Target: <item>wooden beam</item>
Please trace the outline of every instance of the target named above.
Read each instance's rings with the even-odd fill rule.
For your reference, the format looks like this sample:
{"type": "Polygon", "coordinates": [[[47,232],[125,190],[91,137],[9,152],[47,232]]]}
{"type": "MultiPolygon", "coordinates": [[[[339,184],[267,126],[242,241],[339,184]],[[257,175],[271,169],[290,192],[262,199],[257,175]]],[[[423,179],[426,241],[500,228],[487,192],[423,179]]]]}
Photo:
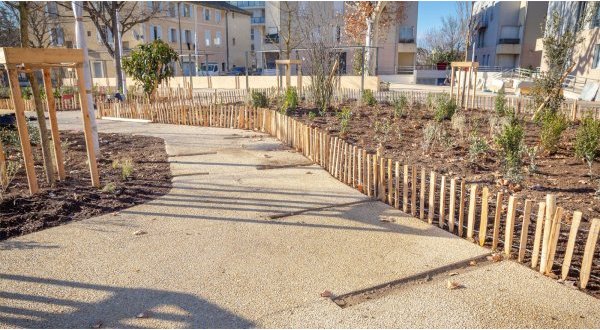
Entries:
{"type": "Polygon", "coordinates": [[[44,84],[46,95],[46,100],[49,117],[50,124],[54,150],[54,158],[59,180],[64,181],[66,176],[64,166],[63,154],[56,112],[54,95],[53,92],[50,75],[51,71],[50,69],[44,69],[43,72],[44,84]]]}
{"type": "Polygon", "coordinates": [[[90,106],[87,102],[87,91],[85,85],[83,70],[81,66],[76,67],[76,77],[78,82],[79,94],[82,115],[84,126],[84,135],[86,144],[88,160],[90,171],[92,186],[96,187],[100,187],[100,181],[97,167],[96,152],[94,147],[89,109],[90,106]]]}
{"type": "Polygon", "coordinates": [[[25,114],[25,105],[23,100],[16,70],[12,69],[8,69],[9,82],[12,94],[12,98],[15,111],[19,136],[26,172],[30,193],[33,194],[37,193],[39,190],[38,184],[35,173],[33,156],[32,154],[29,136],[25,114]]]}
{"type": "Polygon", "coordinates": [[[4,48],[0,48],[0,64],[6,64],[11,70],[10,66],[21,64],[33,65],[40,64],[60,66],[60,64],[81,64],[84,60],[83,51],[80,49],[52,48],[36,48],[36,50],[19,48],[6,47],[4,48]]]}

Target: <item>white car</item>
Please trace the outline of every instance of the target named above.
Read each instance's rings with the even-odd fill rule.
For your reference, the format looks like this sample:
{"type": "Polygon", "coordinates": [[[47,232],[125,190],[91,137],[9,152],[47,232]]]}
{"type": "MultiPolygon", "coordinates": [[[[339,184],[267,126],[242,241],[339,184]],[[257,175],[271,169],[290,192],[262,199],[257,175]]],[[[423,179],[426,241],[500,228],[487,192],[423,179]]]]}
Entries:
{"type": "Polygon", "coordinates": [[[216,76],[221,74],[220,66],[216,63],[209,62],[208,65],[203,63],[200,68],[199,73],[200,76],[216,76]]]}

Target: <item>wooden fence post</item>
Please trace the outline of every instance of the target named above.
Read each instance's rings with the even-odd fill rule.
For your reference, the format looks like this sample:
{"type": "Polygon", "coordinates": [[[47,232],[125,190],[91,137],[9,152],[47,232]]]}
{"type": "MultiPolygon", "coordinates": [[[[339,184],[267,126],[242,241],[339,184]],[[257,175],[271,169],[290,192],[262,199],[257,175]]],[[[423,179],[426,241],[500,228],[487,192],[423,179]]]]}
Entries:
{"type": "Polygon", "coordinates": [[[489,206],[488,208],[489,188],[484,186],[482,190],[481,205],[481,213],[479,231],[479,242],[480,246],[484,246],[487,234],[488,218],[489,206]]]}
{"type": "Polygon", "coordinates": [[[586,242],[580,273],[580,286],[582,289],[586,288],[590,276],[594,252],[598,238],[600,230],[600,219],[593,219],[591,225],[588,236],[586,242]]]}
{"type": "Polygon", "coordinates": [[[546,203],[544,202],[539,202],[538,214],[536,220],[536,224],[534,237],[534,241],[532,249],[532,254],[531,267],[536,268],[538,261],[540,250],[540,245],[541,241],[545,215],[546,203]]]}
{"type": "Polygon", "coordinates": [[[582,212],[576,210],[573,215],[569,237],[566,249],[562,267],[561,272],[561,277],[564,281],[566,279],[569,272],[577,234],[578,230],[582,217],[582,212]]]}
{"type": "Polygon", "coordinates": [[[440,198],[439,200],[440,204],[439,209],[439,219],[438,224],[440,228],[443,228],[445,220],[445,196],[446,178],[443,174],[441,177],[440,194],[440,198]]]}
{"type": "Polygon", "coordinates": [[[467,227],[467,239],[472,240],[473,240],[475,221],[476,209],[477,187],[478,189],[477,184],[472,184],[471,186],[469,200],[468,220],[467,227]]]}
{"type": "Polygon", "coordinates": [[[435,208],[435,177],[436,175],[434,171],[430,171],[430,186],[429,193],[428,214],[428,223],[431,224],[433,223],[435,208]]]}
{"type": "Polygon", "coordinates": [[[512,194],[509,199],[507,212],[505,238],[505,244],[504,246],[505,254],[510,256],[512,250],[512,246],[514,230],[516,210],[516,203],[515,198],[512,194]]]}
{"type": "Polygon", "coordinates": [[[523,218],[521,232],[519,249],[518,256],[518,262],[523,262],[526,250],[528,231],[530,222],[530,218],[533,201],[529,200],[525,201],[523,218]]]}

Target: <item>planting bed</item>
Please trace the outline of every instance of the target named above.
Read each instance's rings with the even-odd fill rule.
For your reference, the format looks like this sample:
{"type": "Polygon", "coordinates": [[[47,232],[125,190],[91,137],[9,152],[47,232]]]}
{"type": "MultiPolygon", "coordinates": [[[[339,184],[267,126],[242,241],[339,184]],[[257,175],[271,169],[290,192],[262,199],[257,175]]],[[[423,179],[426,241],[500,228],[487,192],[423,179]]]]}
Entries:
{"type": "MultiPolygon", "coordinates": [[[[534,200],[531,219],[532,223],[528,229],[528,251],[523,261],[531,265],[531,248],[533,244],[538,202],[544,201],[547,194],[555,194],[557,205],[566,209],[562,222],[566,224],[561,231],[553,272],[559,275],[569,234],[569,225],[574,211],[578,210],[583,213],[583,219],[578,233],[567,283],[577,285],[580,265],[591,219],[600,217],[600,200],[595,194],[600,185],[600,180],[590,180],[588,165],[574,156],[573,143],[578,123],[572,123],[562,136],[557,152],[551,156],[539,151],[535,161],[537,170],[529,174],[530,160],[524,157],[523,178],[521,184],[509,184],[503,180],[503,167],[501,157],[495,147],[488,119],[493,113],[477,110],[469,110],[464,113],[466,120],[462,136],[453,126],[450,120],[441,122],[446,134],[432,145],[428,152],[423,150],[424,128],[434,121],[432,111],[423,106],[414,106],[401,118],[394,117],[394,107],[389,105],[364,106],[358,107],[350,103],[345,105],[353,111],[346,130],[342,134],[339,116],[332,111],[323,116],[308,115],[317,110],[301,108],[290,114],[311,126],[323,129],[333,136],[340,136],[350,143],[366,149],[370,153],[375,153],[379,145],[383,157],[398,161],[402,164],[416,165],[419,170],[421,166],[450,178],[464,178],[467,185],[473,183],[490,188],[490,220],[487,226],[487,237],[493,230],[493,213],[495,209],[495,196],[498,191],[505,191],[502,218],[506,218],[507,195],[514,195],[518,203],[514,248],[518,248],[524,199],[534,200]],[[486,141],[490,149],[474,160],[469,157],[469,134],[474,131],[486,141]]],[[[589,283],[586,291],[600,298],[600,249],[596,249],[589,283]]],[[[530,115],[525,115],[525,144],[531,147],[539,144],[539,127],[530,120],[530,115]]],[[[600,165],[596,163],[593,167],[593,174],[600,176],[600,165]]],[[[479,223],[476,223],[475,237],[479,236],[479,223]]],[[[448,214],[448,193],[446,193],[446,214],[448,214]]],[[[500,227],[500,232],[504,233],[504,222],[500,227]]],[[[503,249],[502,239],[497,247],[503,249]]],[[[421,199],[417,196],[417,206],[421,199]]],[[[489,240],[485,244],[491,246],[489,240]]]]}
{"type": "MultiPolygon", "coordinates": [[[[67,178],[64,182],[57,182],[55,187],[49,187],[43,179],[41,150],[40,146],[34,146],[33,151],[41,189],[40,193],[33,196],[29,195],[24,167],[20,168],[8,189],[0,198],[0,239],[21,235],[68,222],[80,220],[107,213],[113,212],[149,201],[167,193],[171,187],[171,174],[163,139],[153,137],[99,133],[100,153],[98,157],[98,168],[103,189],[92,188],[90,179],[83,132],[65,131],[61,133],[67,178]],[[130,176],[124,179],[121,164],[128,160],[132,160],[132,168],[130,176]]],[[[9,148],[7,157],[14,157],[19,152],[13,148],[9,148]]]]}

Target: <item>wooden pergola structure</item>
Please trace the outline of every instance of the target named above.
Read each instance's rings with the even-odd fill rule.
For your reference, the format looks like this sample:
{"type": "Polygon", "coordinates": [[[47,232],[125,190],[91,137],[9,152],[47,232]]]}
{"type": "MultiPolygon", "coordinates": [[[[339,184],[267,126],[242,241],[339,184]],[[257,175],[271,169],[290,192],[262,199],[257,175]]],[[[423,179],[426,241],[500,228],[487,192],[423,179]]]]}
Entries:
{"type": "Polygon", "coordinates": [[[302,89],[302,69],[301,71],[302,61],[298,60],[286,59],[288,60],[275,60],[276,68],[276,75],[278,91],[282,87],[280,80],[280,72],[279,67],[280,65],[285,67],[285,78],[286,76],[285,84],[286,89],[291,86],[291,73],[292,65],[297,65],[297,90],[300,92],[302,89]]]}
{"type": "Polygon", "coordinates": [[[478,62],[451,62],[451,96],[454,97],[454,86],[457,85],[456,97],[459,106],[463,106],[465,102],[465,89],[466,91],[466,107],[469,108],[469,96],[471,101],[471,108],[474,108],[475,102],[476,89],[477,75],[479,64],[478,62]],[[458,73],[462,71],[463,72],[462,79],[462,84],[458,73]],[[470,97],[471,89],[472,87],[473,93],[471,97],[470,97]],[[472,79],[474,73],[474,79],[472,83],[472,79]]]}
{"type": "MultiPolygon", "coordinates": [[[[87,95],[90,91],[86,90],[83,72],[84,55],[82,50],[76,49],[4,48],[0,48],[0,64],[6,68],[8,75],[22,152],[30,193],[35,195],[39,190],[38,181],[35,173],[34,164],[25,113],[25,107],[18,79],[19,72],[33,72],[42,71],[54,151],[54,161],[59,180],[64,180],[66,176],[56,113],[54,96],[52,88],[50,75],[52,68],[64,67],[75,69],[78,84],[81,110],[83,119],[85,140],[92,185],[96,188],[100,186],[89,112],[89,107],[87,95]]],[[[6,165],[4,153],[0,144],[0,178],[5,173],[6,165]]]]}

